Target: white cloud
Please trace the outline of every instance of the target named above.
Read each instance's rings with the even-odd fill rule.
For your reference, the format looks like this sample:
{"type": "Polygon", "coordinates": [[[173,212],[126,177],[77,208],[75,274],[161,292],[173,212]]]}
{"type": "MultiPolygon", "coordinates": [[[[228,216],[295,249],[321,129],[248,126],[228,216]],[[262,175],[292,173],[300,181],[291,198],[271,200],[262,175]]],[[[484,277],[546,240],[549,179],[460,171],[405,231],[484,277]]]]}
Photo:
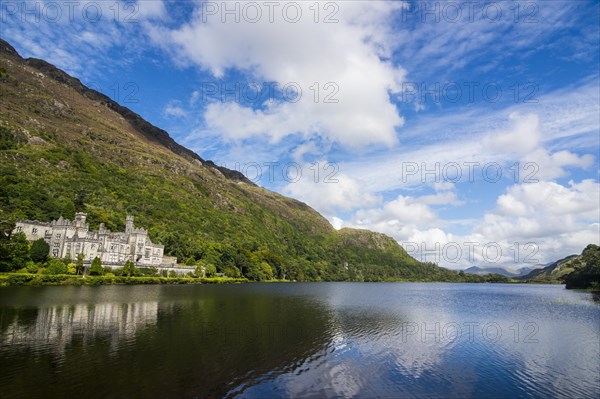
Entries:
{"type": "Polygon", "coordinates": [[[526,153],[533,150],[538,146],[541,137],[539,116],[533,113],[522,115],[516,112],[509,115],[509,120],[512,126],[509,131],[496,133],[486,139],[486,144],[491,150],[509,153],[513,152],[518,153],[526,153]]]}
{"type": "Polygon", "coordinates": [[[257,110],[234,103],[213,103],[207,107],[205,116],[207,127],[219,131],[226,139],[237,140],[257,136],[268,136],[273,142],[292,134],[300,133],[305,137],[317,135],[350,147],[358,147],[370,144],[392,146],[397,143],[396,130],[404,122],[389,97],[389,93],[398,92],[405,75],[404,69],[380,58],[390,54],[388,26],[394,10],[402,6],[396,2],[338,2],[337,23],[315,23],[311,3],[291,3],[302,4],[302,17],[298,23],[288,23],[276,12],[274,22],[270,23],[266,13],[257,23],[250,23],[244,17],[238,24],[230,15],[223,24],[221,15],[207,15],[197,11],[190,22],[176,29],[155,26],[149,29],[151,36],[165,48],[172,48],[176,56],[211,72],[217,78],[222,77],[230,68],[242,71],[259,81],[279,83],[280,87],[292,83],[302,91],[299,101],[274,101],[265,109],[257,110]],[[335,102],[325,103],[328,94],[335,102]],[[318,100],[314,97],[318,87],[318,100]]]}
{"type": "Polygon", "coordinates": [[[579,156],[569,151],[564,150],[550,154],[545,148],[539,148],[528,154],[521,159],[521,163],[525,165],[529,163],[536,165],[528,168],[527,175],[531,175],[532,178],[539,179],[549,180],[567,176],[566,167],[572,167],[586,169],[590,168],[594,162],[594,157],[590,154],[586,154],[579,156]]]}
{"type": "MultiPolygon", "coordinates": [[[[542,181],[538,183],[514,185],[507,190],[506,194],[501,195],[497,202],[498,206],[493,214],[501,216],[513,216],[539,219],[542,225],[550,218],[562,218],[567,223],[578,219],[593,220],[600,217],[599,213],[600,195],[600,184],[593,180],[585,180],[579,183],[570,181],[568,187],[557,183],[542,181]]],[[[515,235],[512,230],[508,236],[515,235]]],[[[493,225],[488,228],[494,229],[493,225]]],[[[518,225],[514,229],[519,229],[518,225]]]]}
{"type": "Polygon", "coordinates": [[[178,118],[182,118],[187,116],[187,112],[182,107],[180,102],[176,100],[172,100],[166,105],[164,109],[164,113],[166,116],[178,118]]]}
{"type": "Polygon", "coordinates": [[[345,174],[336,174],[327,180],[327,175],[333,171],[324,161],[318,164],[324,166],[323,170],[328,172],[324,173],[317,179],[315,180],[314,169],[311,170],[309,164],[302,168],[303,172],[302,177],[296,182],[292,182],[286,185],[283,189],[283,193],[297,199],[304,201],[319,211],[325,214],[330,214],[336,211],[346,211],[358,207],[369,207],[374,206],[381,201],[379,197],[364,191],[362,182],[351,177],[345,174]]]}
{"type": "MultiPolygon", "coordinates": [[[[392,151],[382,152],[340,163],[340,170],[367,183],[364,189],[374,193],[423,185],[425,169],[433,170],[437,163],[441,169],[456,162],[461,166],[463,181],[468,180],[468,168],[463,165],[467,162],[476,162],[480,165],[475,170],[475,179],[482,180],[482,165],[493,162],[502,165],[505,178],[514,177],[509,169],[515,162],[520,162],[523,168],[527,162],[535,163],[538,167],[534,175],[530,176],[533,169],[521,170],[518,182],[527,177],[549,180],[567,175],[566,167],[588,169],[594,162],[593,156],[584,153],[598,147],[599,115],[600,111],[599,82],[595,79],[566,89],[551,93],[539,98],[539,104],[522,104],[499,110],[490,110],[483,107],[458,109],[452,112],[419,116],[402,132],[407,142],[415,143],[414,149],[404,146],[392,151]],[[418,166],[417,174],[409,174],[408,163],[418,166]],[[522,141],[514,132],[525,134],[532,133],[522,141]],[[490,145],[498,137],[502,146],[490,145]],[[585,154],[579,155],[573,153],[574,148],[585,154]]],[[[440,172],[438,181],[445,181],[440,172]]]]}
{"type": "Polygon", "coordinates": [[[521,266],[549,262],[573,253],[579,253],[589,243],[600,243],[600,183],[593,180],[584,180],[578,183],[572,181],[566,186],[553,182],[544,181],[532,184],[519,184],[509,187],[506,192],[498,197],[496,209],[486,212],[480,221],[467,220],[457,222],[471,231],[461,235],[446,231],[452,222],[442,220],[430,206],[439,203],[430,199],[450,191],[442,191],[430,196],[413,197],[401,196],[378,207],[357,210],[347,222],[335,218],[336,228],[349,227],[369,229],[390,235],[405,247],[411,255],[422,261],[433,261],[450,268],[462,268],[474,265],[498,265],[521,266]]]}

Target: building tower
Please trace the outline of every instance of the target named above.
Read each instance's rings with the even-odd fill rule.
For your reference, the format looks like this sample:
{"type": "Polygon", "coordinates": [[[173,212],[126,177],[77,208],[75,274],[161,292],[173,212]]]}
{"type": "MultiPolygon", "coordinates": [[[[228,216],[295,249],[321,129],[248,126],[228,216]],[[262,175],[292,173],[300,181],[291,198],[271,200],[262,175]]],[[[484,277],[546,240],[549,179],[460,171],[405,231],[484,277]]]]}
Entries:
{"type": "Polygon", "coordinates": [[[126,233],[130,233],[133,231],[134,227],[134,216],[127,216],[126,219],[126,227],[125,231],[126,233]]]}
{"type": "Polygon", "coordinates": [[[86,218],[86,213],[78,212],[75,215],[75,227],[79,227],[80,228],[85,226],[86,218]]]}

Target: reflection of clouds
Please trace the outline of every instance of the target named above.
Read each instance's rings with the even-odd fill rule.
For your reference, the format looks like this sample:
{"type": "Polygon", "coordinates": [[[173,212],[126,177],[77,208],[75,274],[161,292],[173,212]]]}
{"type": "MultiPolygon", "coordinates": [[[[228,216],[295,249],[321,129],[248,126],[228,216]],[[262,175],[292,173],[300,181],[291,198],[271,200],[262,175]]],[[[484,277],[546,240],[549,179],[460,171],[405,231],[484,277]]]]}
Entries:
{"type": "MultiPolygon", "coordinates": [[[[598,320],[584,320],[580,323],[574,323],[572,319],[557,317],[553,319],[534,320],[536,329],[525,330],[524,324],[519,325],[520,335],[517,343],[511,331],[510,340],[501,340],[503,347],[521,366],[515,377],[532,390],[546,392],[548,396],[581,397],[593,397],[593,392],[597,391],[600,384],[600,366],[598,359],[600,352],[600,332],[598,328],[598,320]],[[530,335],[529,343],[525,338],[530,335]]],[[[578,309],[570,306],[572,312],[578,309]]]]}
{"type": "MultiPolygon", "coordinates": [[[[286,397],[342,397],[346,398],[379,396],[383,387],[389,387],[394,373],[417,379],[425,373],[439,374],[447,354],[459,340],[444,340],[431,334],[422,336],[420,329],[415,336],[407,336],[404,330],[409,322],[430,328],[437,322],[440,328],[455,321],[445,311],[434,312],[423,304],[407,307],[405,294],[396,298],[388,296],[377,298],[378,293],[366,288],[370,298],[367,302],[360,292],[366,285],[352,287],[358,290],[341,290],[338,285],[327,291],[329,311],[328,343],[320,352],[308,358],[292,371],[279,375],[273,385],[285,387],[286,397]]],[[[411,395],[410,387],[394,386],[394,390],[390,392],[390,397],[394,397],[400,392],[411,395]]],[[[465,371],[457,368],[454,392],[469,392],[460,387],[460,374],[465,371]]],[[[243,396],[254,397],[252,388],[243,396]]]]}
{"type": "Polygon", "coordinates": [[[386,288],[374,290],[368,285],[339,284],[325,287],[321,301],[326,305],[329,323],[324,336],[327,341],[321,350],[286,371],[247,389],[241,397],[259,397],[270,389],[283,390],[285,397],[401,397],[439,396],[444,397],[478,397],[495,393],[499,397],[589,397],[597,391],[600,381],[600,365],[598,361],[600,333],[597,329],[600,315],[595,304],[580,294],[566,292],[559,287],[419,284],[377,285],[386,288]],[[532,335],[532,326],[531,321],[539,329],[532,335]]]}
{"type": "Polygon", "coordinates": [[[39,309],[35,321],[31,323],[23,320],[18,317],[6,328],[1,337],[2,345],[33,347],[51,346],[56,352],[62,352],[75,336],[82,338],[84,342],[89,342],[98,336],[110,336],[113,348],[122,339],[132,338],[138,330],[148,325],[155,325],[157,321],[158,302],[120,304],[108,303],[91,305],[57,306],[39,309]]]}

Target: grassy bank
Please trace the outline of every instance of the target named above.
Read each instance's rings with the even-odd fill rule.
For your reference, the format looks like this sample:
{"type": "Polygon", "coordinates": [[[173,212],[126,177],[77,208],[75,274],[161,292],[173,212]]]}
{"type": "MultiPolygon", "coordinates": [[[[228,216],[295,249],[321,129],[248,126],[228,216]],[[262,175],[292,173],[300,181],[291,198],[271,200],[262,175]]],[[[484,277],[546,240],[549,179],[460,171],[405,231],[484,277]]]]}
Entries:
{"type": "Polygon", "coordinates": [[[109,285],[128,285],[161,284],[207,284],[240,283],[249,281],[244,278],[217,277],[209,278],[175,277],[149,277],[105,276],[86,276],[62,274],[54,275],[50,275],[23,273],[4,273],[0,275],[0,287],[11,286],[32,286],[55,285],[86,285],[90,286],[109,285]]]}
{"type": "MultiPolygon", "coordinates": [[[[130,285],[183,284],[224,284],[252,282],[245,278],[218,277],[202,278],[198,278],[185,276],[177,277],[143,276],[116,276],[112,275],[94,276],[86,276],[67,274],[50,274],[10,272],[12,273],[0,273],[0,287],[13,286],[33,286],[56,285],[85,285],[89,286],[108,285],[130,285]]],[[[446,280],[404,279],[390,279],[380,280],[376,282],[425,282],[486,283],[524,283],[526,282],[506,278],[498,280],[492,279],[485,279],[478,276],[472,276],[477,278],[450,281],[446,280]]],[[[276,282],[284,283],[296,282],[293,280],[273,279],[262,282],[276,282]]]]}

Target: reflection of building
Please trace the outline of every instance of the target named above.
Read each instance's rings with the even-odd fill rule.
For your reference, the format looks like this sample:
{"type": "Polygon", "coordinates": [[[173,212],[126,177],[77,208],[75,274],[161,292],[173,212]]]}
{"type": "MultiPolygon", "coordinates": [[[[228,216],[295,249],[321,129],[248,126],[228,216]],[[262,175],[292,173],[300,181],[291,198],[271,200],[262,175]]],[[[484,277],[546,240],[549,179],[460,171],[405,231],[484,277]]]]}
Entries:
{"type": "Polygon", "coordinates": [[[133,303],[125,304],[107,303],[91,305],[65,305],[39,309],[34,323],[22,321],[18,317],[13,320],[2,333],[0,344],[5,345],[21,345],[35,347],[43,345],[52,345],[57,352],[63,352],[65,347],[71,342],[74,336],[81,337],[86,341],[99,336],[106,336],[111,337],[111,342],[114,347],[124,338],[132,338],[138,330],[157,323],[158,307],[158,302],[149,302],[145,303],[133,303]]]}
{"type": "Polygon", "coordinates": [[[51,246],[49,255],[58,258],[69,256],[75,260],[78,254],[83,253],[88,262],[98,256],[103,263],[122,264],[130,259],[140,266],[160,266],[163,262],[164,245],[153,244],[148,237],[147,229],[133,227],[134,216],[127,216],[125,232],[113,232],[106,230],[102,222],[98,231],[91,231],[86,221],[86,213],[76,213],[75,220],[71,221],[61,218],[48,223],[36,221],[17,221],[14,232],[23,232],[29,241],[33,241],[42,238],[51,246]]]}

